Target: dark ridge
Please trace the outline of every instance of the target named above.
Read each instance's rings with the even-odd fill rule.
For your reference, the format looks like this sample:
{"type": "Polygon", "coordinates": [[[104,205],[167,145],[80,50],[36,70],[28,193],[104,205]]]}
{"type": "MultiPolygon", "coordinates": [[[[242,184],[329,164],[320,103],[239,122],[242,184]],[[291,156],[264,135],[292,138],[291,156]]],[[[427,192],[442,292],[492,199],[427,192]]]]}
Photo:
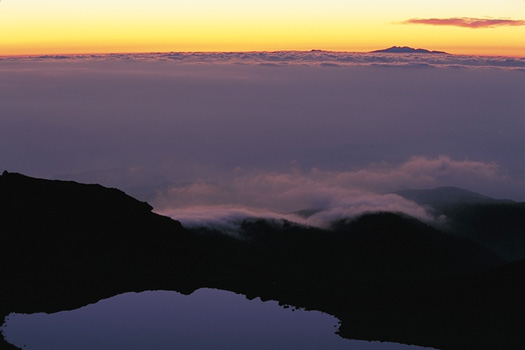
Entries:
{"type": "Polygon", "coordinates": [[[487,270],[494,267],[502,265],[505,261],[491,250],[469,240],[448,234],[421,222],[414,218],[399,214],[386,212],[380,213],[366,214],[354,220],[334,223],[334,229],[344,235],[350,247],[358,247],[353,255],[358,256],[360,261],[369,261],[366,273],[370,273],[371,266],[375,266],[376,271],[372,276],[380,276],[383,281],[390,277],[391,281],[434,279],[465,275],[487,270]]]}
{"type": "Polygon", "coordinates": [[[382,283],[403,282],[461,276],[483,271],[502,265],[506,262],[490,250],[468,240],[444,233],[413,218],[391,213],[376,213],[364,215],[349,222],[341,221],[334,224],[332,230],[328,231],[299,225],[285,221],[279,224],[269,220],[246,220],[242,223],[239,235],[263,254],[271,252],[273,258],[265,264],[273,265],[272,270],[281,271],[283,276],[297,276],[304,272],[317,281],[326,279],[335,283],[342,274],[347,278],[336,283],[347,283],[351,281],[382,283]],[[302,270],[299,266],[308,267],[302,270]]]}
{"type": "Polygon", "coordinates": [[[444,216],[446,225],[443,229],[457,236],[468,238],[494,251],[509,261],[525,259],[525,203],[504,199],[496,199],[466,190],[454,187],[443,187],[429,190],[404,190],[396,193],[421,205],[432,207],[435,214],[444,216]]]}
{"type": "Polygon", "coordinates": [[[426,49],[422,49],[420,48],[416,49],[405,46],[402,47],[394,46],[386,49],[372,51],[371,53],[393,53],[400,54],[409,53],[430,54],[448,54],[448,53],[441,51],[431,51],[426,49]]]}
{"type": "Polygon", "coordinates": [[[98,300],[101,295],[110,296],[116,291],[133,290],[135,283],[141,284],[142,273],[157,264],[157,256],[171,252],[183,256],[191,255],[180,250],[180,245],[190,239],[180,223],[152,212],[149,204],[135,200],[119,190],[105,188],[99,185],[87,185],[69,181],[35,179],[20,174],[4,172],[0,178],[1,243],[0,250],[4,263],[1,269],[5,283],[1,289],[1,310],[22,311],[51,308],[56,294],[72,302],[71,306],[82,306],[84,302],[73,302],[73,297],[77,292],[80,300],[98,300]],[[97,291],[99,284],[105,284],[107,288],[97,291]],[[69,290],[71,294],[62,295],[61,289],[69,290]],[[34,290],[39,290],[42,295],[34,295],[34,290]]]}
{"type": "MultiPolygon", "coordinates": [[[[188,294],[201,287],[219,288],[266,300],[277,300],[281,304],[326,312],[342,320],[338,334],[344,338],[389,341],[446,349],[524,349],[525,345],[524,261],[507,264],[493,253],[469,239],[454,237],[409,217],[391,213],[374,213],[353,220],[334,223],[333,230],[323,230],[283,221],[252,219],[243,221],[238,238],[222,234],[214,230],[186,230],[178,222],[151,212],[151,207],[146,203],[135,200],[119,190],[73,182],[36,179],[5,171],[0,178],[1,253],[0,320],[11,312],[53,312],[77,308],[125,292],[151,290],[172,290],[188,294]]],[[[0,349],[14,349],[11,345],[0,340],[0,349]]]]}
{"type": "Polygon", "coordinates": [[[441,209],[441,213],[446,217],[447,228],[449,232],[458,236],[468,238],[485,246],[490,248],[502,257],[509,261],[525,259],[525,203],[473,203],[461,204],[453,205],[441,209]]]}
{"type": "Polygon", "coordinates": [[[514,201],[503,199],[495,199],[478,193],[455,187],[441,187],[433,189],[425,189],[417,190],[413,189],[401,190],[394,193],[411,200],[421,205],[427,205],[437,209],[452,205],[471,203],[497,204],[506,203],[515,203],[514,201]]]}

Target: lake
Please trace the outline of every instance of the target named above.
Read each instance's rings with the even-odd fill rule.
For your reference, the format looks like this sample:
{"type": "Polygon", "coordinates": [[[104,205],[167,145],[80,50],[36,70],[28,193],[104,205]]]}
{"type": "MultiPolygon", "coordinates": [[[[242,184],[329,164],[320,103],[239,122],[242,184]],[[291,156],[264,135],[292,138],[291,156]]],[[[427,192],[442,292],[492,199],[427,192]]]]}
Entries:
{"type": "Polygon", "coordinates": [[[373,342],[343,339],[334,333],[338,327],[338,320],[332,316],[316,311],[310,311],[280,306],[274,301],[263,302],[258,298],[251,300],[232,292],[203,288],[189,295],[168,291],[149,291],[138,293],[124,293],[75,310],[48,314],[43,313],[23,314],[12,313],[7,317],[1,329],[7,341],[26,350],[55,350],[59,349],[82,350],[165,350],[182,349],[186,350],[221,349],[233,350],[237,349],[266,350],[288,349],[413,350],[428,348],[391,343],[373,342]]]}

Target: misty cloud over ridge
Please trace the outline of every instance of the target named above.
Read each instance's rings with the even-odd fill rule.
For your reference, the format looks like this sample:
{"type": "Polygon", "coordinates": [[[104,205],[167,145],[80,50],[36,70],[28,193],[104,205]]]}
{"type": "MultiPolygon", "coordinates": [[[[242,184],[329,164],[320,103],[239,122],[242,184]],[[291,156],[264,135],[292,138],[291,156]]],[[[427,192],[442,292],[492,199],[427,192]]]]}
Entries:
{"type": "Polygon", "coordinates": [[[390,192],[405,188],[430,188],[453,184],[466,187],[476,184],[480,186],[495,182],[500,183],[508,182],[508,177],[500,173],[497,165],[469,160],[458,161],[446,156],[431,158],[423,156],[415,156],[402,164],[395,166],[388,164],[374,164],[366,168],[352,171],[323,171],[315,168],[306,173],[296,169],[286,173],[244,172],[239,170],[235,173],[232,181],[222,185],[211,183],[192,183],[179,186],[172,186],[162,191],[157,191],[157,197],[151,202],[158,212],[172,217],[189,226],[208,225],[216,225],[231,230],[245,218],[283,219],[299,223],[320,227],[326,227],[334,221],[356,217],[365,213],[386,211],[403,213],[427,222],[434,222],[441,219],[436,218],[429,212],[415,203],[390,192]],[[305,219],[296,213],[302,210],[313,210],[305,219]]]}
{"type": "Polygon", "coordinates": [[[171,217],[181,222],[185,228],[204,228],[224,233],[236,235],[245,220],[256,220],[261,219],[272,222],[276,225],[280,225],[285,221],[296,223],[302,225],[311,226],[316,224],[312,221],[295,214],[284,214],[256,208],[252,208],[228,205],[217,205],[215,206],[194,206],[182,208],[166,208],[158,213],[171,217]]]}
{"type": "MultiPolygon", "coordinates": [[[[312,50],[313,51],[237,52],[178,52],[127,54],[51,55],[16,57],[0,57],[0,61],[15,62],[68,62],[72,63],[116,61],[135,62],[171,62],[178,65],[205,64],[227,64],[260,65],[268,67],[280,67],[292,65],[308,65],[335,68],[342,66],[363,66],[434,67],[475,67],[516,69],[521,70],[525,68],[525,57],[504,57],[455,55],[400,54],[339,52],[312,50]]],[[[412,19],[402,22],[408,24],[417,23],[421,24],[475,26],[484,27],[503,25],[524,25],[522,21],[483,19],[455,18],[451,19],[412,19]]]]}

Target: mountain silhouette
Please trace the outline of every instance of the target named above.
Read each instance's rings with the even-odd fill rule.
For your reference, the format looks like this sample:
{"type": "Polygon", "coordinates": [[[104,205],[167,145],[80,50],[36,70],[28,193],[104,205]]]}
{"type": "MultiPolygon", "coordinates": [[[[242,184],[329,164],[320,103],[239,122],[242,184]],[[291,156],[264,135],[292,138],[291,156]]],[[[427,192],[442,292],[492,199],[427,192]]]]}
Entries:
{"type": "MultiPolygon", "coordinates": [[[[37,179],[5,171],[0,178],[2,227],[1,231],[2,283],[0,290],[0,319],[12,312],[53,312],[77,308],[125,292],[151,290],[172,290],[188,294],[201,287],[218,288],[265,300],[277,300],[281,304],[326,312],[342,320],[338,334],[345,338],[390,341],[447,349],[522,349],[525,344],[523,331],[525,310],[524,293],[525,260],[506,262],[491,250],[468,238],[453,236],[410,217],[393,213],[372,213],[350,220],[335,222],[331,228],[324,230],[281,220],[249,219],[243,221],[237,238],[211,229],[186,229],[179,222],[153,213],[149,204],[135,200],[119,190],[67,181],[37,179]]],[[[0,342],[0,349],[13,349],[7,342],[0,342]]]]}
{"type": "Polygon", "coordinates": [[[491,249],[509,261],[525,259],[525,203],[516,202],[511,200],[496,199],[466,190],[454,187],[441,187],[436,189],[422,190],[403,190],[396,193],[421,205],[432,207],[435,215],[444,216],[446,225],[443,229],[448,232],[457,236],[468,238],[491,249]]]}
{"type": "Polygon", "coordinates": [[[428,205],[436,209],[437,209],[452,205],[476,203],[479,204],[489,204],[516,203],[513,201],[496,199],[474,192],[456,187],[440,187],[432,189],[408,189],[395,192],[397,194],[413,201],[421,205],[428,205]]]}
{"type": "Polygon", "coordinates": [[[402,47],[395,46],[385,49],[372,51],[372,53],[393,53],[400,54],[409,53],[430,54],[448,54],[448,53],[441,51],[432,51],[425,49],[420,49],[422,48],[415,49],[410,47],[404,46],[402,47]]]}

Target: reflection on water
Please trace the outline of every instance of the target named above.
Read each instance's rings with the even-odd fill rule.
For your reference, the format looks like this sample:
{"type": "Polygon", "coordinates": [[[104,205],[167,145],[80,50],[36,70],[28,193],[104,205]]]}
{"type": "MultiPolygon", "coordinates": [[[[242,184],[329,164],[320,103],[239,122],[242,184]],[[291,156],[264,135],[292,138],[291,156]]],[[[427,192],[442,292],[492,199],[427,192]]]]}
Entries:
{"type": "Polygon", "coordinates": [[[424,349],[419,347],[388,343],[345,340],[334,334],[337,329],[338,320],[320,312],[297,310],[290,308],[284,309],[275,302],[262,302],[258,299],[249,301],[243,296],[229,292],[210,289],[200,289],[189,296],[167,291],[153,291],[138,293],[125,293],[76,310],[60,312],[53,314],[10,314],[1,328],[6,340],[15,345],[28,350],[48,350],[64,349],[87,350],[165,350],[182,349],[186,350],[219,349],[338,349],[381,350],[424,349]]]}

